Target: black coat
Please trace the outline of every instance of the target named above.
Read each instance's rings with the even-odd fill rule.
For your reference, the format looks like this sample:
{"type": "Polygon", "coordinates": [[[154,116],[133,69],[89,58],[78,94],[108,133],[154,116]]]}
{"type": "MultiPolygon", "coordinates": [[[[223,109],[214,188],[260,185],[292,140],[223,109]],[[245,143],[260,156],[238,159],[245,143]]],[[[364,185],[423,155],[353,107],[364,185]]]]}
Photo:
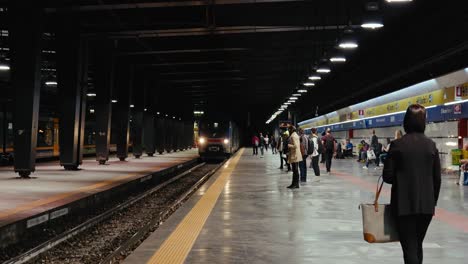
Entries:
{"type": "Polygon", "coordinates": [[[395,140],[391,144],[389,152],[384,165],[383,174],[383,180],[387,183],[392,184],[391,201],[392,208],[396,210],[397,215],[433,214],[438,200],[441,183],[441,171],[439,154],[434,142],[421,133],[411,133],[405,135],[400,139],[395,140]]]}

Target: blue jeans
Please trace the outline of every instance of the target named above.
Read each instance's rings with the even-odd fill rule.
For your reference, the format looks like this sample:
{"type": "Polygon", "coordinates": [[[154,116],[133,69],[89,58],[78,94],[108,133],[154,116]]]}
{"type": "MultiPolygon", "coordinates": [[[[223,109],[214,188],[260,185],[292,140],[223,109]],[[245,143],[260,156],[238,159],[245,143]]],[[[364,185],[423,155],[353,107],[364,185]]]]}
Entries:
{"type": "Polygon", "coordinates": [[[299,161],[300,178],[301,181],[306,182],[307,180],[307,169],[306,162],[307,156],[303,156],[303,159],[300,163],[299,161]]]}

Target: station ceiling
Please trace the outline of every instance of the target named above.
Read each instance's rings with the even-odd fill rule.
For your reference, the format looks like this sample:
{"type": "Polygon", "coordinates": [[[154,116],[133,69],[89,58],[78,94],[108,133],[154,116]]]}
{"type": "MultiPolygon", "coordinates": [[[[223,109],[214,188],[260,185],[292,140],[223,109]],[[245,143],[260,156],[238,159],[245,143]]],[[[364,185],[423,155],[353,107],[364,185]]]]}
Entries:
{"type": "MultiPolygon", "coordinates": [[[[288,0],[237,0],[173,1],[100,0],[73,1],[69,0],[43,0],[42,4],[46,13],[47,50],[54,50],[53,35],[61,13],[68,12],[80,21],[82,36],[93,40],[106,38],[115,40],[117,57],[135,66],[144,84],[134,86],[134,92],[139,92],[143,89],[153,89],[152,95],[163,99],[158,101],[165,107],[182,114],[198,110],[227,112],[242,122],[250,111],[251,121],[263,124],[291,94],[305,82],[317,63],[333,51],[346,26],[352,26],[360,47],[346,54],[347,62],[341,65],[332,65],[332,71],[289,108],[298,110],[300,119],[312,118],[316,113],[322,114],[467,66],[468,32],[468,11],[464,1],[431,1],[415,0],[409,3],[392,5],[384,1],[378,1],[384,20],[384,28],[372,31],[363,30],[359,27],[366,13],[364,0],[313,0],[308,1],[288,0]]],[[[54,54],[48,53],[44,56],[47,68],[54,68],[54,54]]],[[[7,12],[0,12],[0,23],[8,28],[7,12]]],[[[7,83],[6,77],[0,76],[3,82],[7,83]]],[[[7,1],[0,1],[5,7],[7,1]]]]}

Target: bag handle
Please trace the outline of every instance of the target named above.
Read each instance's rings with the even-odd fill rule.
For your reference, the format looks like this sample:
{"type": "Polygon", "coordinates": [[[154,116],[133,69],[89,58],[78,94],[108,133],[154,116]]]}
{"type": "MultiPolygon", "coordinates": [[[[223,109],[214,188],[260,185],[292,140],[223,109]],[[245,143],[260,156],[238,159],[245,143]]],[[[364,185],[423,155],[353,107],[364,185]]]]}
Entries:
{"type": "Polygon", "coordinates": [[[376,189],[376,193],[374,202],[375,212],[378,212],[379,207],[378,202],[378,200],[380,196],[381,191],[383,187],[384,182],[382,178],[382,176],[380,176],[377,183],[376,189]],[[381,184],[380,182],[382,180],[381,184]],[[380,187],[379,184],[379,182],[380,183],[380,187]]]}

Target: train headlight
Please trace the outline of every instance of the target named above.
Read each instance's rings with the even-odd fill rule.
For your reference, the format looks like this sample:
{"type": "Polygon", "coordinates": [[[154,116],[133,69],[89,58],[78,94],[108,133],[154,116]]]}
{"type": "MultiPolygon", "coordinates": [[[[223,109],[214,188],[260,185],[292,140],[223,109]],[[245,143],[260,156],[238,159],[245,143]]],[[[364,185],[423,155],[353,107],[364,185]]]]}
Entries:
{"type": "Polygon", "coordinates": [[[224,144],[228,144],[229,143],[229,139],[224,139],[223,143],[224,141],[224,144]]]}
{"type": "Polygon", "coordinates": [[[199,139],[199,143],[202,144],[204,144],[206,142],[205,138],[201,137],[199,139]]]}

